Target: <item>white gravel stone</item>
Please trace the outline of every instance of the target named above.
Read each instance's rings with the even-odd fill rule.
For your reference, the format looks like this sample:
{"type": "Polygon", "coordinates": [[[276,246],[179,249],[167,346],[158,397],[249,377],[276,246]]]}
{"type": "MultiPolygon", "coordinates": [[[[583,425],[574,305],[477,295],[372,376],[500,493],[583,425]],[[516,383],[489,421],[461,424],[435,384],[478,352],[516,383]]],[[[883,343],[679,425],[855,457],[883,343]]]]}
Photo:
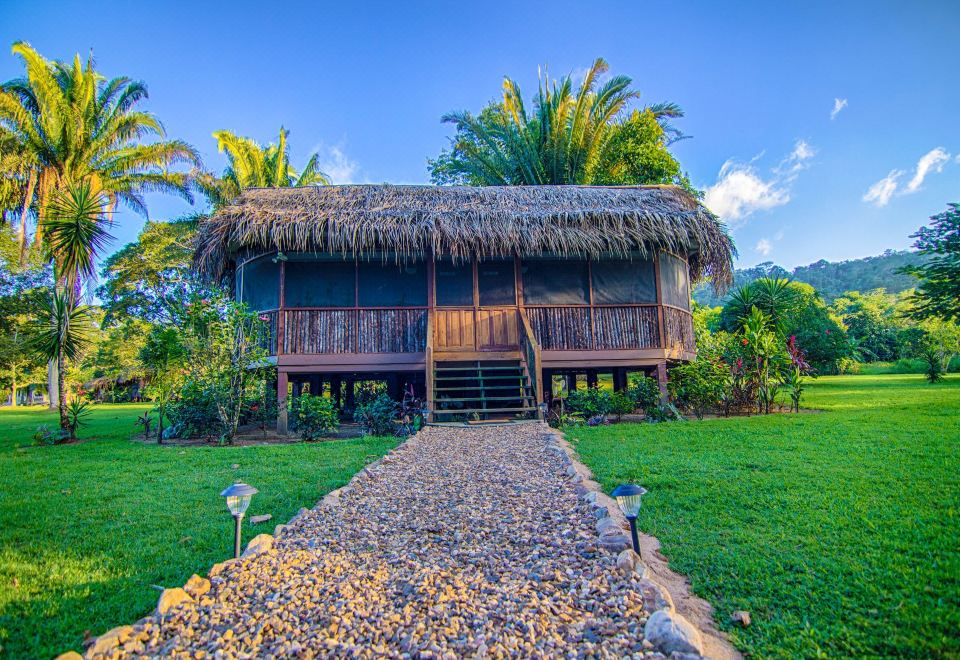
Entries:
{"type": "MultiPolygon", "coordinates": [[[[593,508],[579,497],[560,454],[547,448],[549,436],[539,424],[477,428],[430,427],[341,492],[337,507],[318,507],[297,516],[272,543],[272,550],[220,565],[211,588],[194,607],[173,609],[164,617],[151,616],[136,625],[137,634],[121,650],[121,654],[196,657],[323,657],[332,656],[453,658],[466,656],[561,657],[641,657],[644,653],[644,623],[648,616],[636,571],[618,572],[616,555],[598,538],[593,508]]],[[[621,531],[612,530],[606,539],[629,543],[621,531]]]]}

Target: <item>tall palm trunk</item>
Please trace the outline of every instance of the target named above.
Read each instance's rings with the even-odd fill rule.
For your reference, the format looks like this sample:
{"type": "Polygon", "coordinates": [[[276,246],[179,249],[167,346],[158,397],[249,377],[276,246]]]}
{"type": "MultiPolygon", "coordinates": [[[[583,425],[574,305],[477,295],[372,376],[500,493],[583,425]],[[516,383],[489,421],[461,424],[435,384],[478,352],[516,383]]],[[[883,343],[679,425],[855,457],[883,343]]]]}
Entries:
{"type": "Polygon", "coordinates": [[[57,360],[49,360],[47,367],[47,387],[49,402],[48,406],[51,411],[57,408],[59,399],[59,384],[57,360]]]}
{"type": "Polygon", "coordinates": [[[60,428],[68,433],[72,438],[72,434],[67,414],[67,405],[64,374],[65,370],[65,362],[62,350],[58,353],[57,362],[58,407],[59,407],[60,428]]]}
{"type": "Polygon", "coordinates": [[[35,170],[31,169],[28,179],[26,189],[24,195],[24,201],[21,213],[18,239],[20,264],[24,266],[27,256],[27,220],[37,181],[37,175],[35,170]]]}

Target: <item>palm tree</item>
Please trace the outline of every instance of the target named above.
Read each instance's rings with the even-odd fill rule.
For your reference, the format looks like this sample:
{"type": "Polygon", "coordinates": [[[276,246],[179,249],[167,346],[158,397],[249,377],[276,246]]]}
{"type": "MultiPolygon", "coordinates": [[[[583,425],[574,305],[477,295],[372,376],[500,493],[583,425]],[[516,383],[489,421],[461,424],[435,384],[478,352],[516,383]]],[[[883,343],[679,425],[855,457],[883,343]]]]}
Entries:
{"type": "Polygon", "coordinates": [[[304,168],[299,172],[290,165],[287,138],[290,132],[281,127],[278,142],[264,147],[253,140],[225,130],[214,132],[213,136],[217,141],[219,151],[228,157],[228,166],[220,177],[208,173],[198,174],[195,179],[198,187],[209,199],[214,208],[219,208],[232,200],[244,189],[254,187],[284,187],[318,185],[329,185],[329,178],[320,170],[318,153],[311,154],[304,168]]]}
{"type": "Polygon", "coordinates": [[[619,74],[602,83],[599,78],[609,70],[604,59],[597,59],[575,93],[571,75],[552,82],[547,77],[541,78],[533,110],[527,111],[518,83],[509,78],[504,79],[502,101],[486,106],[478,116],[466,111],[446,114],[442,121],[454,124],[457,130],[451,149],[429,164],[436,183],[466,183],[476,185],[512,185],[634,183],[663,183],[679,178],[679,166],[666,150],[666,146],[683,135],[668,123],[671,118],[683,117],[683,111],[674,103],[658,103],[625,116],[626,107],[640,95],[630,88],[631,78],[619,74]],[[646,145],[659,149],[669,162],[667,172],[624,171],[625,152],[637,146],[617,138],[626,131],[642,136],[646,145]],[[643,125],[647,132],[635,130],[643,125]]]}
{"type": "Polygon", "coordinates": [[[44,358],[57,364],[59,424],[62,431],[66,434],[72,434],[68,418],[64,376],[67,362],[79,359],[92,343],[93,325],[90,307],[76,304],[68,291],[53,291],[50,297],[49,304],[49,317],[36,319],[31,326],[31,347],[44,358]]]}
{"type": "Polygon", "coordinates": [[[776,276],[760,278],[735,290],[730,296],[721,313],[721,327],[730,331],[739,330],[751,316],[754,309],[758,309],[767,321],[768,329],[781,335],[785,333],[787,320],[801,302],[801,296],[795,284],[787,278],[776,276]]]}
{"type": "MultiPolygon", "coordinates": [[[[105,212],[108,217],[119,202],[146,216],[143,194],[147,192],[172,192],[192,202],[188,174],[170,169],[178,164],[202,167],[197,152],[185,142],[165,139],[164,127],[152,114],[137,109],[137,105],[148,96],[144,83],[124,77],[107,79],[96,71],[92,56],[83,64],[77,55],[71,63],[47,60],[25,42],[16,42],[11,51],[24,61],[25,75],[0,85],[0,143],[12,145],[20,160],[13,178],[21,183],[20,252],[21,263],[26,261],[28,248],[27,218],[33,216],[37,229],[32,245],[41,244],[44,220],[54,194],[80,182],[88,182],[93,193],[102,193],[106,197],[105,212]]],[[[48,378],[49,390],[53,395],[59,381],[51,364],[48,378]]]]}
{"type": "Polygon", "coordinates": [[[108,80],[96,71],[92,56],[83,64],[77,55],[71,63],[47,60],[25,42],[17,42],[11,50],[24,61],[25,76],[0,84],[0,141],[14,141],[26,159],[21,178],[23,182],[21,230],[28,213],[32,212],[37,221],[38,233],[53,193],[71,184],[88,180],[94,191],[106,194],[108,214],[119,202],[146,216],[143,194],[147,192],[170,192],[192,201],[187,173],[169,169],[180,163],[200,168],[200,159],[194,148],[180,140],[166,140],[162,124],[152,114],[136,109],[137,104],[148,97],[144,83],[121,77],[108,80]]]}
{"type": "Polygon", "coordinates": [[[34,329],[35,347],[40,354],[56,365],[57,381],[57,395],[61,429],[70,432],[71,428],[67,419],[67,406],[64,378],[66,362],[76,360],[90,344],[92,329],[90,311],[87,306],[80,304],[82,283],[94,280],[97,260],[112,238],[106,229],[106,209],[109,203],[104,193],[94,191],[87,179],[81,184],[54,191],[42,222],[42,229],[49,258],[53,261],[56,287],[50,301],[50,316],[46,319],[41,319],[34,329]]]}

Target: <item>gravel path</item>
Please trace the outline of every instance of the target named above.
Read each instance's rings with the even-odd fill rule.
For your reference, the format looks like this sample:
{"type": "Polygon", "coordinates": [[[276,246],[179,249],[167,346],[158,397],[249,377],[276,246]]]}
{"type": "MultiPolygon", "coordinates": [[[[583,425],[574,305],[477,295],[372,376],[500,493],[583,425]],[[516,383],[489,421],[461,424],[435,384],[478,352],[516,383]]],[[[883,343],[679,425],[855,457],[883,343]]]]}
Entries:
{"type": "Polygon", "coordinates": [[[184,657],[347,656],[461,657],[465,655],[580,656],[652,655],[642,636],[646,618],[635,572],[624,577],[616,569],[616,554],[598,547],[593,509],[578,498],[561,456],[549,449],[543,426],[531,424],[482,428],[429,427],[404,449],[393,453],[346,489],[337,500],[302,514],[283,529],[270,551],[224,566],[211,580],[213,588],[194,603],[140,621],[121,639],[121,654],[176,654],[184,657]]]}

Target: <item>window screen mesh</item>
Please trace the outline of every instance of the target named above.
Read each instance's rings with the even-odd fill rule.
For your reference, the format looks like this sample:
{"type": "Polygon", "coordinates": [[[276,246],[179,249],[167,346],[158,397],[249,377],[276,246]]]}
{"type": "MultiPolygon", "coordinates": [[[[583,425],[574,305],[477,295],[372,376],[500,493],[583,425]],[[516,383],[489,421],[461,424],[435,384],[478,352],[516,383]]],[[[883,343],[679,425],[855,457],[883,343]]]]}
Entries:
{"type": "Polygon", "coordinates": [[[242,266],[242,272],[238,276],[238,282],[239,300],[247,304],[252,311],[259,311],[279,308],[279,273],[280,267],[278,263],[274,263],[272,257],[261,257],[242,266]]]}
{"type": "Polygon", "coordinates": [[[358,265],[358,287],[359,307],[391,307],[426,306],[426,266],[422,263],[397,264],[392,262],[384,263],[380,261],[370,262],[361,261],[358,265]]]}
{"type": "Polygon", "coordinates": [[[532,259],[523,261],[521,267],[524,302],[530,305],[580,305],[589,303],[587,262],[567,259],[532,259]]]}
{"type": "Polygon", "coordinates": [[[660,270],[662,295],[664,303],[686,309],[690,309],[690,303],[688,285],[688,272],[686,262],[672,255],[665,253],[660,253],[660,270]]]}
{"type": "Polygon", "coordinates": [[[593,298],[595,304],[656,303],[656,283],[654,263],[650,260],[636,258],[631,260],[627,259],[605,259],[594,261],[591,265],[593,284],[593,298]]]}
{"type": "Polygon", "coordinates": [[[478,291],[479,295],[479,304],[483,306],[510,305],[516,305],[515,280],[515,270],[513,260],[492,260],[479,262],[477,266],[478,291]]]}
{"type": "Polygon", "coordinates": [[[285,307],[352,307],[355,303],[355,265],[353,261],[312,259],[308,260],[287,261],[285,268],[285,307]]]}
{"type": "Polygon", "coordinates": [[[435,267],[436,305],[441,306],[473,306],[473,272],[471,263],[456,263],[438,260],[435,267]]]}

